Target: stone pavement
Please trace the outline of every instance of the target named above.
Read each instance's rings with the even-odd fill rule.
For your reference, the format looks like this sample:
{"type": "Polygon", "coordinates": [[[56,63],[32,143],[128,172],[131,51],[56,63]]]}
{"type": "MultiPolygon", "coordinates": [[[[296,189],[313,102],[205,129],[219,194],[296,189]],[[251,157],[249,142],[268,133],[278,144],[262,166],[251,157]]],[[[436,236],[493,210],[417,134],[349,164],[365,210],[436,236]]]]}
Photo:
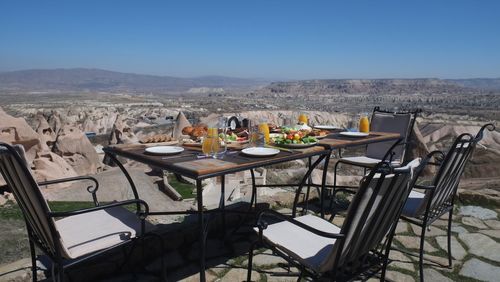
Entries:
{"type": "MultiPolygon", "coordinates": [[[[441,218],[433,224],[426,236],[424,261],[426,281],[497,281],[500,274],[500,222],[498,214],[500,209],[471,206],[463,206],[457,208],[454,214],[452,234],[452,244],[453,266],[448,269],[446,231],[447,221],[441,218]]],[[[206,273],[207,281],[242,281],[246,279],[249,243],[249,232],[238,235],[226,236],[229,240],[224,243],[219,235],[209,237],[207,247],[207,268],[206,273]]],[[[390,256],[392,262],[386,277],[388,281],[418,281],[418,248],[420,228],[400,220],[390,256]]],[[[199,281],[197,259],[199,244],[195,243],[196,236],[186,232],[167,239],[171,248],[164,254],[169,281],[199,281]]],[[[275,255],[268,249],[258,249],[254,258],[254,270],[252,274],[252,281],[297,281],[296,268],[288,266],[285,260],[275,255]]],[[[134,275],[124,271],[120,274],[115,273],[102,281],[155,281],[155,277],[137,270],[134,275]]],[[[0,281],[29,281],[31,274],[26,269],[0,275],[0,281]]],[[[152,273],[158,273],[161,267],[159,256],[150,258],[145,269],[152,273]]],[[[13,269],[21,269],[29,264],[29,260],[22,260],[13,264],[0,267],[0,273],[5,273],[13,269]]],[[[338,216],[335,220],[335,224],[342,224],[342,217],[338,216]]],[[[289,209],[283,208],[280,212],[289,213],[289,209]]],[[[376,277],[369,280],[375,281],[376,277]]]]}

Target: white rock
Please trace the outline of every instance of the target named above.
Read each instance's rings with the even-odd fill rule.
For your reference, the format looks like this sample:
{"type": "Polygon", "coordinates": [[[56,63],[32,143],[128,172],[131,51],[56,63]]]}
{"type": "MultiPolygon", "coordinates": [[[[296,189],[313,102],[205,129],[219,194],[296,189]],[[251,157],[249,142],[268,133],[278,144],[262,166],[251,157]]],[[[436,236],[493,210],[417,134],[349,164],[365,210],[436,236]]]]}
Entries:
{"type": "Polygon", "coordinates": [[[463,276],[470,277],[478,280],[487,281],[498,281],[500,271],[500,267],[494,266],[475,258],[473,258],[465,262],[459,274],[463,276]]]}

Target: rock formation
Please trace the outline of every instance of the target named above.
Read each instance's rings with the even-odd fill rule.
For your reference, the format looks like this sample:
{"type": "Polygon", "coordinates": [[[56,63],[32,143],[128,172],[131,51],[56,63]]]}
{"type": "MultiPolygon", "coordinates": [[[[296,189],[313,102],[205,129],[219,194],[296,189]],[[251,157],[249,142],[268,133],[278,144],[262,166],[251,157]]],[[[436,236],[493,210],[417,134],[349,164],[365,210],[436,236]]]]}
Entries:
{"type": "Polygon", "coordinates": [[[52,145],[56,138],[56,134],[45,118],[42,113],[38,113],[36,117],[36,121],[37,123],[36,127],[36,131],[42,139],[43,142],[48,146],[52,146],[52,145]]]}
{"type": "Polygon", "coordinates": [[[69,126],[65,126],[60,130],[54,145],[52,151],[61,156],[72,166],[79,175],[95,174],[102,169],[102,164],[100,163],[98,155],[93,146],[83,132],[78,128],[69,126]]]}
{"type": "Polygon", "coordinates": [[[116,144],[123,144],[138,143],[138,139],[135,135],[133,131],[127,124],[123,119],[122,115],[118,115],[113,126],[109,140],[109,144],[113,145],[116,144]]]}
{"type": "MultiPolygon", "coordinates": [[[[12,144],[20,144],[24,146],[26,153],[26,158],[36,180],[40,181],[76,176],[77,174],[69,164],[61,157],[51,152],[45,141],[46,137],[39,134],[30,127],[23,118],[15,118],[7,114],[0,107],[0,141],[12,144]]],[[[46,128],[46,126],[41,119],[39,129],[46,128]]],[[[3,183],[3,178],[0,182],[3,183]]]]}
{"type": "Polygon", "coordinates": [[[32,129],[23,118],[16,118],[11,116],[6,113],[0,108],[0,141],[12,144],[20,144],[24,146],[26,152],[26,156],[29,163],[31,163],[36,156],[37,153],[43,151],[49,151],[48,146],[42,140],[39,134],[32,129]]]}
{"type": "Polygon", "coordinates": [[[177,140],[179,140],[179,138],[182,134],[182,129],[188,126],[191,126],[191,123],[188,121],[183,112],[179,112],[179,113],[177,116],[175,126],[173,132],[173,138],[177,140]]]}

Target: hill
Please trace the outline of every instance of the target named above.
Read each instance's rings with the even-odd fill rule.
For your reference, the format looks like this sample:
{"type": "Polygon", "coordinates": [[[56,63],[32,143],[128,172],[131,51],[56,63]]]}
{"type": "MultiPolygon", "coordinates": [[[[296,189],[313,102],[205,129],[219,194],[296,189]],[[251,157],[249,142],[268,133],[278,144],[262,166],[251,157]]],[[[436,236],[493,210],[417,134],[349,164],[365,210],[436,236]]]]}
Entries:
{"type": "Polygon", "coordinates": [[[168,76],[161,76],[125,73],[96,69],[75,68],[77,69],[27,70],[0,73],[0,89],[7,90],[42,91],[81,91],[96,92],[103,91],[107,92],[156,93],[184,92],[194,88],[247,89],[267,84],[265,81],[221,76],[210,76],[190,78],[183,78],[168,76]]]}

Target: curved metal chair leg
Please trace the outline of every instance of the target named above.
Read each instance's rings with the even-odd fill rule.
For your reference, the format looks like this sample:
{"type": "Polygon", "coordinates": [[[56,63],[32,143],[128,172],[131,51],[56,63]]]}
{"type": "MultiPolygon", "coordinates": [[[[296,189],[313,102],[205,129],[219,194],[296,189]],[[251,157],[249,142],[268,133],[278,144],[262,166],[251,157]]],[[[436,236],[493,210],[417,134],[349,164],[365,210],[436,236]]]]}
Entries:
{"type": "Polygon", "coordinates": [[[253,253],[255,246],[256,242],[254,242],[253,244],[252,242],[249,252],[248,264],[247,275],[247,281],[251,281],[252,269],[253,265],[253,253]]]}
{"type": "Polygon", "coordinates": [[[32,268],[31,266],[32,274],[32,281],[35,282],[37,281],[37,274],[36,255],[36,250],[33,242],[30,237],[29,240],[29,244],[31,256],[32,268]]]}
{"type": "Polygon", "coordinates": [[[449,213],[448,227],[447,234],[448,252],[448,256],[449,268],[453,267],[452,266],[452,261],[451,244],[451,225],[452,221],[453,209],[451,209],[449,213]]]}
{"type": "Polygon", "coordinates": [[[334,169],[334,175],[333,186],[332,193],[330,198],[329,209],[332,210],[333,206],[333,202],[334,200],[333,195],[335,195],[336,186],[337,176],[337,169],[340,162],[341,161],[337,161],[335,164],[334,169]]]}
{"type": "Polygon", "coordinates": [[[420,244],[419,263],[419,271],[420,281],[423,282],[424,280],[423,274],[424,276],[423,269],[423,257],[425,238],[426,224],[423,224],[422,228],[420,244]]]}

